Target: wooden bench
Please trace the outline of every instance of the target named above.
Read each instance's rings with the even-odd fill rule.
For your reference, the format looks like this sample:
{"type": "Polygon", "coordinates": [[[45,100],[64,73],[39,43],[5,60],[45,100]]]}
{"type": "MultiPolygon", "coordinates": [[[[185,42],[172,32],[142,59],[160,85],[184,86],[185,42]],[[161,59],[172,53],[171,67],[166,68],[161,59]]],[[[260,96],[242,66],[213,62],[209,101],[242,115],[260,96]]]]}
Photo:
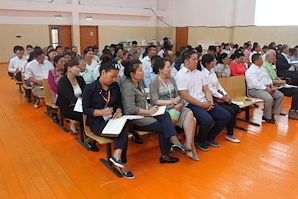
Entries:
{"type": "MultiPolygon", "coordinates": [[[[231,76],[233,77],[223,78],[218,78],[219,82],[221,85],[229,95],[231,97],[232,101],[237,102],[237,103],[241,109],[245,109],[245,118],[237,118],[237,119],[248,123],[254,125],[259,126],[261,125],[250,121],[249,118],[250,112],[250,108],[254,103],[264,101],[261,99],[255,98],[251,98],[247,97],[246,92],[247,94],[247,89],[244,76],[231,76]]],[[[248,130],[242,127],[236,126],[234,127],[236,128],[247,131],[248,130]]]]}
{"type": "Polygon", "coordinates": [[[69,131],[64,125],[64,121],[67,120],[71,121],[71,120],[62,116],[61,111],[59,111],[59,107],[57,105],[53,104],[52,105],[51,96],[51,92],[50,87],[48,81],[48,79],[43,79],[44,93],[44,99],[46,106],[47,111],[44,113],[48,116],[52,119],[53,119],[51,113],[60,113],[60,121],[58,125],[64,132],[69,132],[69,131]]]}
{"type": "Polygon", "coordinates": [[[24,76],[22,73],[22,86],[25,91],[25,96],[27,99],[27,100],[29,104],[32,100],[31,101],[32,96],[32,92],[31,91],[32,87],[31,86],[27,86],[26,83],[26,81],[24,76]]]}
{"type": "Polygon", "coordinates": [[[99,159],[100,162],[105,166],[113,173],[118,177],[122,177],[122,176],[119,172],[119,171],[114,168],[112,163],[109,160],[112,155],[112,143],[114,142],[112,139],[99,136],[95,134],[91,131],[89,126],[86,125],[86,119],[87,117],[84,113],[83,116],[83,123],[85,135],[89,137],[84,138],[84,142],[81,144],[84,144],[86,149],[91,150],[87,147],[86,143],[90,141],[90,140],[94,140],[100,144],[101,145],[106,145],[106,159],[102,158],[99,159]]]}
{"type": "Polygon", "coordinates": [[[21,93],[23,93],[22,88],[22,81],[18,81],[14,76],[14,79],[17,86],[18,84],[19,90],[17,90],[21,93]]]}

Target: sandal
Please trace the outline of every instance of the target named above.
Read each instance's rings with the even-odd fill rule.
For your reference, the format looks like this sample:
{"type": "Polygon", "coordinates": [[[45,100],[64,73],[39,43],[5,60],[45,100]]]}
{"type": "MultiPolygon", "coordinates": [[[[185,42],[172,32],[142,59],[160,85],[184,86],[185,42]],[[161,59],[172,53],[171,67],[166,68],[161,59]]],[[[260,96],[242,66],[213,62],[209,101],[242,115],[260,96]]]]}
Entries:
{"type": "Polygon", "coordinates": [[[170,151],[174,151],[175,150],[182,153],[186,153],[191,151],[193,150],[189,149],[182,145],[179,145],[173,144],[171,147],[170,151]]]}

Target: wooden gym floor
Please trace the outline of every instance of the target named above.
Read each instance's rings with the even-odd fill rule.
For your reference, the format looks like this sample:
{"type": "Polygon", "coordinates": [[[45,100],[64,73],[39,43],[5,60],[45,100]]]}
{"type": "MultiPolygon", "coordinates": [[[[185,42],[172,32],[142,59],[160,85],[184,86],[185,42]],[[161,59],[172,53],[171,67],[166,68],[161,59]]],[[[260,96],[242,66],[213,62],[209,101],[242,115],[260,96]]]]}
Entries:
{"type": "MultiPolygon", "coordinates": [[[[159,164],[158,160],[160,154],[156,135],[143,136],[144,144],[139,145],[129,141],[128,155],[130,168],[136,177],[133,181],[116,177],[97,160],[105,156],[105,146],[99,146],[100,151],[96,153],[88,151],[75,141],[75,136],[65,133],[48,117],[44,114],[45,110],[44,104],[38,109],[34,108],[32,103],[27,103],[24,95],[19,93],[14,81],[7,76],[7,66],[3,64],[0,67],[0,90],[1,94],[0,103],[0,162],[0,198],[32,199],[37,198],[68,198],[72,199],[91,198],[140,198],[179,198],[183,199],[194,198],[282,198],[290,199],[298,198],[298,144],[297,121],[289,120],[284,116],[276,116],[277,125],[262,123],[261,128],[237,121],[237,124],[248,128],[248,132],[235,129],[235,135],[241,140],[241,144],[235,144],[225,140],[225,132],[221,133],[216,140],[221,144],[221,148],[211,148],[208,153],[197,150],[201,161],[195,162],[181,154],[174,152],[173,156],[180,158],[180,162],[175,164],[159,164]]],[[[251,113],[251,120],[261,124],[262,109],[262,105],[251,113]]],[[[285,98],[283,112],[287,113],[291,98],[285,98]]]]}

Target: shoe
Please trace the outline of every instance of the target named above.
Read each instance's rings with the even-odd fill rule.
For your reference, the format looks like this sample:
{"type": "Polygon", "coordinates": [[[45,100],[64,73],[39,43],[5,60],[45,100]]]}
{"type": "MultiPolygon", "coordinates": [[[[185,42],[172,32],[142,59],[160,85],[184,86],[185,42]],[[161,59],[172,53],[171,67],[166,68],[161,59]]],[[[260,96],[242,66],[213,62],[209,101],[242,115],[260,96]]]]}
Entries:
{"type": "Polygon", "coordinates": [[[200,158],[196,155],[194,156],[192,152],[188,152],[187,154],[186,152],[186,156],[187,156],[193,160],[196,161],[200,161],[200,158]]]}
{"type": "Polygon", "coordinates": [[[76,134],[78,133],[78,127],[70,125],[70,127],[71,133],[76,134]]]}
{"type": "Polygon", "coordinates": [[[270,119],[268,119],[263,116],[262,115],[262,120],[263,120],[268,123],[273,124],[275,124],[275,119],[274,118],[270,119]]]}
{"type": "Polygon", "coordinates": [[[163,164],[164,163],[175,163],[179,161],[179,159],[171,156],[169,155],[165,155],[165,157],[163,157],[161,156],[159,161],[163,164]]]}
{"type": "Polygon", "coordinates": [[[124,178],[129,179],[134,179],[135,177],[135,175],[130,171],[129,171],[125,173],[124,173],[120,167],[118,167],[119,172],[121,173],[124,178]]]}
{"type": "Polygon", "coordinates": [[[99,151],[98,147],[97,147],[95,142],[93,141],[89,142],[86,143],[86,144],[89,149],[94,152],[98,152],[99,151]]]}
{"type": "Polygon", "coordinates": [[[284,113],[280,113],[281,116],[286,116],[286,114],[284,113]]]}
{"type": "Polygon", "coordinates": [[[208,144],[211,146],[216,147],[220,147],[220,145],[214,140],[208,140],[208,144]]]}
{"type": "Polygon", "coordinates": [[[133,133],[133,135],[131,139],[136,143],[139,144],[143,144],[143,142],[137,133],[133,133]]]}
{"type": "Polygon", "coordinates": [[[266,122],[271,124],[275,124],[275,119],[267,119],[263,117],[261,118],[266,122]]]}
{"type": "Polygon", "coordinates": [[[57,114],[53,114],[53,120],[55,123],[59,123],[59,118],[58,120],[57,114]]]}
{"type": "Polygon", "coordinates": [[[298,120],[298,115],[296,111],[292,110],[293,111],[289,111],[288,118],[291,119],[298,120]]]}
{"type": "Polygon", "coordinates": [[[208,152],[209,150],[209,148],[206,143],[196,142],[197,145],[199,149],[205,152],[208,152]]]}
{"type": "Polygon", "coordinates": [[[121,160],[120,159],[116,159],[113,155],[112,157],[108,159],[116,166],[122,168],[124,168],[124,166],[121,160]]]}
{"type": "Polygon", "coordinates": [[[39,104],[34,104],[34,106],[36,109],[40,107],[39,104]]]}
{"type": "Polygon", "coordinates": [[[233,135],[228,135],[224,138],[234,143],[240,143],[240,140],[238,139],[233,135]]]}
{"type": "Polygon", "coordinates": [[[172,144],[170,150],[170,151],[174,151],[174,150],[182,153],[186,153],[191,151],[192,150],[185,147],[186,146],[180,145],[172,144]]]}

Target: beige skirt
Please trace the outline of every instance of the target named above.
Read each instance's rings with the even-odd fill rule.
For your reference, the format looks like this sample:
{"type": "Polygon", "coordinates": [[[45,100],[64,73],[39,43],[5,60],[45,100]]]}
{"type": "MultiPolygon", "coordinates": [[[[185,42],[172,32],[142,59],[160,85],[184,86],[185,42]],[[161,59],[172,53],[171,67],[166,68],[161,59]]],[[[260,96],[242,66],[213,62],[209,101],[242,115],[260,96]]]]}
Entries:
{"type": "Polygon", "coordinates": [[[189,111],[192,111],[188,108],[183,106],[182,111],[180,115],[179,120],[174,124],[180,127],[181,128],[183,128],[183,125],[186,117],[189,111]]]}

